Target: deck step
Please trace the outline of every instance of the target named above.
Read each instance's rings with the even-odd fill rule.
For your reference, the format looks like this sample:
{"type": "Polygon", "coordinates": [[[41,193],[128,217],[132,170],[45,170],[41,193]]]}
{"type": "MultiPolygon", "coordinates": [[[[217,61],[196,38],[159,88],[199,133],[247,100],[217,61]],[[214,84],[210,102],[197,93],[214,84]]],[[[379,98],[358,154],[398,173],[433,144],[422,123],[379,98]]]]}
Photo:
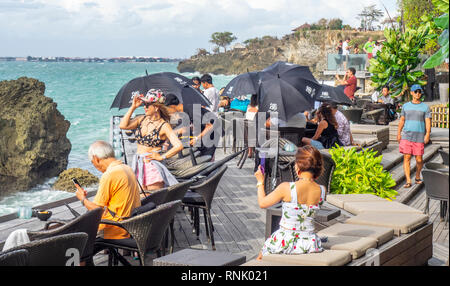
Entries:
{"type": "MultiPolygon", "coordinates": [[[[396,201],[405,204],[414,197],[417,193],[421,191],[423,187],[423,183],[419,185],[415,184],[414,181],[415,176],[416,164],[414,157],[411,161],[411,176],[412,186],[409,188],[403,188],[404,184],[406,184],[405,175],[403,169],[403,162],[396,166],[391,172],[393,179],[396,181],[397,185],[395,188],[399,194],[397,197],[396,201]]],[[[436,153],[440,146],[433,145],[429,145],[426,149],[423,157],[424,163],[431,161],[437,160],[440,156],[436,153]]]]}

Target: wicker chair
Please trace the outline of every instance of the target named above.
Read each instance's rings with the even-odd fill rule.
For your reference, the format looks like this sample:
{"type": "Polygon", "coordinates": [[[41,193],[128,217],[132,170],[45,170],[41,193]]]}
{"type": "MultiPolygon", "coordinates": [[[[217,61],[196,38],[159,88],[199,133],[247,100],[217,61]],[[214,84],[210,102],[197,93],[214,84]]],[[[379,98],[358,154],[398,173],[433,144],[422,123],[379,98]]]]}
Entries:
{"type": "Polygon", "coordinates": [[[442,160],[443,160],[443,164],[449,166],[449,153],[442,150],[440,150],[438,151],[441,156],[442,160]]]}
{"type": "Polygon", "coordinates": [[[150,191],[145,191],[146,194],[149,194],[146,197],[141,200],[141,205],[144,205],[148,203],[152,202],[156,205],[159,205],[165,202],[166,200],[167,193],[168,189],[168,187],[157,190],[149,192],[150,191]]]}
{"type": "Polygon", "coordinates": [[[348,120],[349,121],[355,123],[355,124],[360,123],[362,114],[363,114],[363,109],[361,108],[349,108],[351,109],[341,110],[341,111],[348,120]]]}
{"type": "Polygon", "coordinates": [[[426,169],[424,168],[422,171],[426,192],[426,203],[424,211],[427,215],[429,212],[429,203],[430,199],[440,200],[440,208],[441,218],[445,216],[446,218],[446,226],[448,222],[449,212],[448,204],[449,202],[449,174],[440,172],[439,171],[426,169]]]}
{"type": "Polygon", "coordinates": [[[278,129],[280,133],[280,137],[284,139],[288,140],[297,146],[300,146],[302,138],[304,137],[305,133],[305,128],[287,127],[279,127],[278,129]]]}
{"type": "Polygon", "coordinates": [[[203,209],[203,212],[205,221],[206,235],[210,239],[213,250],[216,250],[213,233],[214,229],[212,221],[210,212],[214,195],[216,191],[218,184],[228,167],[224,165],[210,174],[207,178],[201,181],[201,183],[191,186],[190,191],[187,192],[183,200],[183,205],[194,209],[194,228],[198,237],[200,232],[199,209],[203,209]]]}
{"type": "MultiPolygon", "coordinates": [[[[184,197],[189,188],[194,182],[194,180],[190,180],[177,184],[173,185],[167,188],[167,194],[165,200],[165,202],[177,201],[179,200],[181,201],[184,197]]],[[[174,245],[174,240],[175,236],[174,229],[174,219],[172,219],[169,224],[170,233],[170,237],[171,239],[170,244],[169,253],[173,253],[174,245]]],[[[165,249],[163,249],[163,256],[165,253],[165,249]]]]}
{"type": "Polygon", "coordinates": [[[186,169],[175,170],[171,172],[176,178],[178,181],[188,180],[199,174],[201,172],[213,164],[212,162],[204,162],[206,163],[199,164],[186,169]]]}
{"type": "MultiPolygon", "coordinates": [[[[18,246],[9,250],[9,251],[13,251],[21,249],[25,249],[29,254],[29,266],[69,266],[70,257],[66,256],[69,249],[76,249],[80,254],[83,253],[88,237],[86,233],[79,232],[75,233],[71,233],[59,235],[33,241],[29,243],[18,246]]],[[[77,261],[73,261],[76,266],[77,261]]]]}
{"type": "Polygon", "coordinates": [[[177,209],[180,205],[182,201],[173,201],[161,205],[150,211],[124,220],[119,222],[114,221],[102,220],[101,222],[108,225],[112,225],[120,227],[124,229],[130,234],[131,238],[114,240],[112,239],[98,239],[95,243],[95,252],[105,249],[109,249],[109,265],[116,265],[119,260],[123,265],[132,266],[122,255],[117,252],[117,249],[122,249],[139,253],[140,265],[145,266],[145,258],[147,253],[152,252],[156,252],[157,256],[161,257],[161,246],[163,238],[169,223],[173,218],[177,209]]]}
{"type": "Polygon", "coordinates": [[[180,162],[177,163],[167,168],[171,171],[174,171],[187,169],[199,164],[205,163],[211,161],[212,157],[211,155],[204,155],[196,158],[195,157],[195,162],[192,162],[192,160],[188,160],[180,159],[180,162]]]}
{"type": "Polygon", "coordinates": [[[44,230],[40,231],[27,231],[28,235],[31,241],[44,238],[53,237],[53,236],[71,233],[82,232],[88,234],[88,239],[84,251],[81,256],[81,261],[85,261],[89,264],[92,264],[92,259],[94,247],[94,243],[98,230],[99,225],[103,212],[103,208],[98,208],[87,212],[72,220],[52,220],[48,221],[45,225],[44,230]],[[49,227],[54,224],[58,225],[58,228],[49,229],[49,227]]]}
{"type": "MultiPolygon", "coordinates": [[[[194,165],[194,163],[192,163],[192,159],[191,156],[187,156],[179,159],[177,157],[176,159],[168,160],[164,161],[164,163],[168,169],[178,169],[178,165],[179,166],[186,163],[187,162],[191,162],[192,165],[194,165]]],[[[193,153],[194,157],[196,158],[200,156],[200,151],[197,151],[193,153]]]]}
{"type": "Polygon", "coordinates": [[[0,267],[3,266],[27,266],[29,262],[29,255],[28,251],[24,249],[19,249],[21,250],[10,251],[0,252],[0,267]]]}

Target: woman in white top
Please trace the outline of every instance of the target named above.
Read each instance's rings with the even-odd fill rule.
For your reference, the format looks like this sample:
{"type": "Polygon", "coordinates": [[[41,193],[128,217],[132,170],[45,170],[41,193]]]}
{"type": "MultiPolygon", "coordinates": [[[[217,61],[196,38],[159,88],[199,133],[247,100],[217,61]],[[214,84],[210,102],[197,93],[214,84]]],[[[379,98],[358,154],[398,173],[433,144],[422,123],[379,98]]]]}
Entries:
{"type": "Polygon", "coordinates": [[[255,174],[257,181],[257,190],[258,203],[261,208],[267,208],[281,201],[282,201],[282,217],[280,221],[280,228],[271,235],[266,241],[257,259],[260,260],[264,255],[273,254],[303,254],[323,251],[320,238],[317,236],[313,221],[315,215],[324,201],[326,192],[325,187],[318,184],[314,181],[323,173],[323,163],[321,153],[315,148],[311,146],[306,146],[298,148],[296,155],[295,169],[298,175],[299,180],[295,182],[283,182],[272,192],[266,196],[264,189],[264,176],[261,171],[261,166],[255,174]]]}

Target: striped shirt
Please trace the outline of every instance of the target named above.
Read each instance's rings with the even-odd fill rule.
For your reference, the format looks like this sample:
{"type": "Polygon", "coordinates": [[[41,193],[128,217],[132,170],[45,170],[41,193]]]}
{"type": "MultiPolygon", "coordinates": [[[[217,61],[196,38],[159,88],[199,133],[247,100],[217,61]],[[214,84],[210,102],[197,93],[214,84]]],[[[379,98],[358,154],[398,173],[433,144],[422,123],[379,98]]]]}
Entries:
{"type": "Polygon", "coordinates": [[[425,127],[425,118],[431,118],[430,108],[424,103],[415,104],[411,102],[407,102],[409,103],[404,104],[401,112],[401,116],[405,117],[405,122],[404,126],[402,130],[402,139],[412,142],[424,143],[424,137],[426,132],[425,127]]]}

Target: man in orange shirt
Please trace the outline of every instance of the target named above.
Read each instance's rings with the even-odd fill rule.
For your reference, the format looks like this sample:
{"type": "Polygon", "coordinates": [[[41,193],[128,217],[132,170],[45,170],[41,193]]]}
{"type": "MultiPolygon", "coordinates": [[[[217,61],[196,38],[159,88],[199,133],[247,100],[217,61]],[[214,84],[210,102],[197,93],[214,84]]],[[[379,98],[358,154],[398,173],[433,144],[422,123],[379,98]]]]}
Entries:
{"type": "MultiPolygon", "coordinates": [[[[86,197],[86,191],[77,185],[76,196],[87,209],[90,210],[101,207],[105,209],[101,219],[116,221],[120,221],[130,216],[133,209],[141,205],[140,200],[139,187],[133,170],[127,165],[114,157],[114,150],[110,144],[104,141],[96,141],[90,147],[88,153],[92,164],[103,174],[100,180],[98,191],[93,201],[89,201],[86,197]]],[[[127,231],[119,227],[115,226],[100,224],[99,231],[103,231],[103,239],[125,239],[130,237],[127,231]]]]}

